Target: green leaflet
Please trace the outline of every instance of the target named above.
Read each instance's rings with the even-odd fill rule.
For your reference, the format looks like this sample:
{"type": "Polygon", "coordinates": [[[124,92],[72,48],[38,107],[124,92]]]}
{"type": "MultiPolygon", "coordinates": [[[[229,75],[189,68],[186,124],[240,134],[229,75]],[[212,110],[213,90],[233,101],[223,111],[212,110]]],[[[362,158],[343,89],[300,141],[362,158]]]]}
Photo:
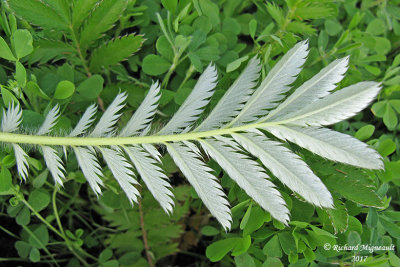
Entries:
{"type": "Polygon", "coordinates": [[[33,51],[32,41],[32,37],[28,30],[22,30],[18,29],[20,30],[15,31],[13,35],[13,39],[12,39],[16,54],[18,59],[24,57],[29,54],[33,51]]]}
{"type": "Polygon", "coordinates": [[[16,59],[8,45],[2,37],[0,37],[0,57],[11,61],[17,60],[16,59]]]}
{"type": "Polygon", "coordinates": [[[90,67],[91,71],[97,71],[104,67],[105,68],[111,65],[117,64],[130,56],[139,50],[144,40],[142,36],[132,34],[118,38],[117,38],[101,46],[94,51],[91,56],[90,67]]]}
{"type": "Polygon", "coordinates": [[[74,30],[76,30],[80,28],[84,21],[89,16],[91,11],[95,8],[96,3],[98,3],[98,0],[77,0],[75,1],[74,2],[74,6],[72,16],[72,23],[74,30]]]}
{"type": "Polygon", "coordinates": [[[362,181],[358,180],[351,175],[348,175],[341,177],[337,175],[327,177],[324,181],[326,185],[330,190],[335,191],[339,193],[345,197],[359,204],[367,206],[376,207],[382,207],[383,205],[382,199],[376,194],[376,189],[369,186],[363,185],[362,181]]]}
{"type": "Polygon", "coordinates": [[[296,21],[292,21],[287,27],[289,31],[296,33],[301,33],[310,34],[315,34],[316,30],[309,25],[308,24],[296,21]]]}
{"type": "Polygon", "coordinates": [[[305,1],[301,3],[299,3],[299,5],[295,11],[295,15],[305,20],[310,19],[314,19],[330,17],[336,16],[338,11],[336,5],[333,3],[325,2],[327,3],[315,1],[316,2],[309,2],[305,1]]]}
{"type": "MultiPolygon", "coordinates": [[[[66,30],[68,27],[68,20],[66,20],[65,16],[59,14],[55,9],[39,0],[7,0],[6,2],[15,13],[19,16],[33,24],[40,26],[44,28],[60,30],[66,30]]],[[[56,6],[56,4],[53,5],[56,6]]]]}
{"type": "Polygon", "coordinates": [[[44,4],[45,3],[55,10],[58,15],[65,21],[69,23],[71,19],[70,8],[71,1],[69,0],[43,0],[44,4]]]}
{"type": "Polygon", "coordinates": [[[64,42],[56,40],[44,39],[40,39],[35,42],[38,47],[29,57],[29,63],[34,63],[38,62],[41,63],[45,63],[52,60],[56,60],[67,57],[65,56],[74,52],[73,47],[64,42]]]}
{"type": "Polygon", "coordinates": [[[115,0],[103,0],[92,12],[90,17],[87,20],[81,32],[80,37],[80,44],[83,50],[84,50],[94,41],[102,37],[102,34],[111,28],[118,20],[127,6],[128,0],[113,1],[115,0]]]}

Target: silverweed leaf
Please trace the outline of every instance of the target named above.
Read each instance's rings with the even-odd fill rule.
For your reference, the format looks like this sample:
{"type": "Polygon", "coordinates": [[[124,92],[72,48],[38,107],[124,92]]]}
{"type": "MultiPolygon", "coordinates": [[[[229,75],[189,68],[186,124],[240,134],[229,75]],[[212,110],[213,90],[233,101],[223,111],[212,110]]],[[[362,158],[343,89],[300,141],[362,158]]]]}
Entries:
{"type": "Polygon", "coordinates": [[[123,93],[118,94],[96,124],[92,126],[96,112],[95,105],[89,106],[76,126],[69,135],[61,136],[50,135],[59,115],[57,106],[50,110],[38,132],[29,135],[19,128],[22,118],[20,107],[12,105],[4,112],[1,125],[0,142],[9,144],[14,148],[18,172],[24,181],[28,176],[28,156],[19,144],[34,145],[42,150],[45,161],[56,183],[61,185],[65,176],[65,169],[56,147],[70,148],[76,155],[80,167],[95,194],[101,194],[102,180],[102,167],[98,161],[101,155],[132,204],[138,200],[139,194],[134,168],[166,213],[172,213],[174,202],[170,184],[160,165],[160,154],[155,146],[165,146],[167,151],[209,210],[225,229],[230,229],[232,218],[227,198],[217,178],[203,160],[204,153],[216,161],[229,176],[256,202],[276,219],[286,225],[289,220],[289,211],[280,193],[271,181],[264,167],[285,185],[312,204],[324,208],[333,208],[332,196],[326,187],[301,158],[282,144],[287,140],[330,160],[370,169],[383,169],[383,163],[379,154],[365,144],[352,137],[324,127],[352,117],[369,105],[381,89],[380,84],[372,81],[361,82],[331,93],[337,84],[342,80],[347,69],[349,58],[345,57],[334,61],[287,96],[308,55],[308,41],[302,41],[297,44],[278,61],[257,88],[257,81],[261,67],[258,58],[251,59],[248,65],[211,112],[202,122],[198,121],[214,92],[217,81],[217,70],[211,63],[201,76],[191,93],[166,125],[157,133],[151,135],[149,130],[160,100],[160,85],[156,83],[152,85],[145,99],[123,129],[119,131],[116,126],[127,95],[123,93]],[[277,138],[273,140],[265,135],[265,130],[277,138]],[[249,156],[257,157],[262,164],[249,156]]]}

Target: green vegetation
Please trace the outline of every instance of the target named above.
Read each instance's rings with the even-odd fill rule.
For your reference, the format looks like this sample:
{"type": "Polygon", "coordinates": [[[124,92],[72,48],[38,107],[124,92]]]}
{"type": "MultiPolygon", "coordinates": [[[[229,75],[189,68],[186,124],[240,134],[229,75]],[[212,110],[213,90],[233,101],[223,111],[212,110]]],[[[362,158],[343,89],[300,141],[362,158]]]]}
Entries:
{"type": "MultiPolygon", "coordinates": [[[[38,263],[54,266],[191,266],[319,266],[400,266],[400,211],[400,138],[400,1],[349,0],[341,1],[288,0],[284,1],[232,0],[5,0],[1,2],[0,63],[0,109],[18,106],[22,109],[20,127],[30,134],[24,143],[36,143],[35,147],[22,144],[16,146],[4,144],[0,150],[0,197],[1,201],[0,246],[0,260],[8,264],[29,266],[38,263]],[[125,187],[115,179],[116,170],[107,157],[111,150],[98,152],[103,193],[96,190],[99,181],[89,184],[81,165],[81,160],[71,149],[45,150],[51,139],[38,134],[48,134],[41,126],[57,106],[61,115],[48,130],[55,136],[66,136],[75,127],[87,108],[96,102],[101,115],[116,98],[125,100],[126,105],[121,111],[117,126],[121,131],[154,88],[153,83],[158,80],[161,92],[157,110],[153,110],[151,129],[143,127],[138,131],[149,131],[149,136],[134,137],[137,143],[160,143],[201,138],[201,132],[190,132],[154,140],[154,135],[163,128],[183,104],[210,63],[214,63],[218,72],[218,82],[209,104],[202,113],[198,127],[255,56],[261,60],[261,81],[288,51],[303,40],[308,40],[309,54],[289,94],[335,60],[349,56],[349,69],[335,91],[366,80],[380,82],[383,88],[372,104],[357,115],[330,127],[334,130],[352,136],[366,143],[383,157],[384,170],[370,170],[377,166],[365,166],[368,170],[327,160],[291,142],[285,143],[285,151],[293,151],[312,169],[332,195],[334,209],[319,208],[305,201],[306,197],[283,184],[276,173],[269,167],[265,171],[286,203],[290,218],[288,224],[267,212],[228,176],[233,174],[222,169],[221,158],[214,156],[209,141],[201,143],[201,155],[214,176],[218,178],[231,206],[232,223],[222,225],[209,213],[210,205],[201,200],[203,196],[188,183],[183,174],[184,170],[176,159],[177,147],[163,145],[140,148],[138,153],[149,153],[155,157],[149,161],[168,177],[172,186],[174,207],[170,215],[171,202],[161,206],[138,168],[130,170],[137,176],[138,186],[131,182],[125,187]],[[66,170],[57,175],[62,166],[53,159],[54,169],[48,161],[58,153],[66,170]],[[135,193],[131,195],[125,192],[129,186],[135,193]],[[359,248],[345,250],[344,245],[359,248]],[[156,162],[161,152],[161,164],[156,162]]],[[[122,145],[111,140],[112,124],[91,137],[94,145],[100,139],[109,144],[122,145]]],[[[336,160],[351,165],[338,154],[336,160]]],[[[234,142],[245,143],[238,134],[234,142]]],[[[233,134],[228,126],[222,134],[233,134]]],[[[0,138],[6,137],[4,123],[0,138]]],[[[0,119],[7,118],[6,113],[1,112],[0,119]]],[[[93,125],[100,121],[98,115],[93,125]]]]}

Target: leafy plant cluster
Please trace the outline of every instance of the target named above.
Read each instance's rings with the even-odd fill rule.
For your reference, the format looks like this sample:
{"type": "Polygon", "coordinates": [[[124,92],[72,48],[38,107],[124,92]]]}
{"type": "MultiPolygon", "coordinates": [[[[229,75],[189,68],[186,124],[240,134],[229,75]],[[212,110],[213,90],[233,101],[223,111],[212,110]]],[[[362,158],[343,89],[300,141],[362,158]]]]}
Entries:
{"type": "MultiPolygon", "coordinates": [[[[4,146],[0,152],[1,232],[10,241],[4,249],[3,260],[49,263],[70,266],[93,264],[102,266],[210,265],[210,260],[223,266],[315,266],[324,264],[397,266],[400,260],[396,255],[400,246],[398,186],[400,180],[399,140],[400,58],[398,55],[400,33],[399,1],[86,1],[7,0],[2,2],[0,58],[1,107],[12,107],[21,119],[19,126],[25,133],[37,134],[51,115],[56,118],[57,108],[60,115],[50,126],[54,135],[68,135],[84,116],[86,108],[94,114],[94,101],[104,116],[114,100],[126,98],[126,104],[117,126],[122,130],[154,91],[159,106],[154,111],[151,129],[141,129],[150,135],[168,126],[168,121],[186,105],[185,102],[193,92],[201,73],[211,73],[207,67],[211,60],[219,72],[214,92],[198,126],[218,107],[218,103],[255,55],[260,59],[260,72],[263,81],[273,68],[298,41],[308,39],[310,44],[303,70],[294,82],[293,89],[287,95],[295,94],[295,90],[329,64],[349,55],[348,71],[338,86],[340,89],[362,81],[374,80],[382,83],[383,88],[372,108],[331,127],[337,131],[353,136],[375,148],[383,158],[384,171],[364,170],[328,161],[303,149],[301,144],[280,133],[281,137],[294,143],[286,143],[284,150],[291,150],[309,165],[332,195],[334,209],[322,209],[304,202],[304,194],[296,194],[278,180],[279,175],[271,169],[264,170],[271,177],[286,205],[291,221],[286,225],[253,200],[231,179],[234,173],[228,171],[206,143],[201,145],[212,158],[207,164],[209,172],[220,180],[232,208],[230,210],[232,219],[228,233],[211,217],[202,200],[203,196],[188,186],[178,168],[183,169],[175,157],[167,154],[162,147],[150,152],[144,147],[138,149],[156,156],[151,163],[161,167],[173,186],[174,211],[168,216],[163,209],[170,210],[172,202],[161,208],[141,177],[136,188],[141,196],[133,207],[116,180],[116,174],[103,153],[102,193],[96,196],[87,184],[79,156],[55,147],[47,151],[52,157],[58,153],[66,169],[60,173],[60,160],[50,167],[43,146],[4,146]],[[325,251],[324,245],[395,245],[395,251],[325,251]],[[367,256],[362,262],[353,262],[353,256],[367,256]],[[16,157],[16,151],[26,151],[22,161],[16,157]],[[54,185],[54,172],[64,186],[54,185]],[[162,151],[161,166],[156,157],[162,151]],[[152,84],[159,79],[159,88],[152,84]],[[121,98],[120,89],[127,95],[121,98]],[[16,103],[22,110],[19,114],[16,103]]],[[[2,122],[10,113],[3,113],[2,122]]]]}

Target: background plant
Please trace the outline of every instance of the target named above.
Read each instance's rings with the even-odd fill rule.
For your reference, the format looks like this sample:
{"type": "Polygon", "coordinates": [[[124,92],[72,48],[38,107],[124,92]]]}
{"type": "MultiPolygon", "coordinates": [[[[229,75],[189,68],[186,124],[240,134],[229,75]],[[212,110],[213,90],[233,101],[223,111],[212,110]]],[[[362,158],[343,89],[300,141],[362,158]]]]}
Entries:
{"type": "MultiPolygon", "coordinates": [[[[326,242],[341,244],[350,243],[398,244],[398,204],[399,142],[396,133],[399,128],[396,101],[399,97],[398,70],[399,1],[382,2],[368,1],[326,2],[294,1],[266,3],[262,1],[127,1],[110,23],[92,36],[95,40],[81,50],[86,68],[64,18],[71,18],[64,5],[70,1],[29,1],[37,12],[33,18],[26,11],[28,1],[4,1],[2,8],[2,36],[11,52],[1,63],[0,76],[3,105],[9,103],[9,98],[16,98],[23,108],[23,127],[36,129],[51,106],[58,102],[64,114],[55,127],[64,132],[75,124],[85,108],[94,101],[108,105],[121,88],[128,91],[128,113],[121,118],[126,121],[141,102],[153,79],[159,79],[162,84],[162,97],[157,119],[163,123],[177,110],[193,87],[196,79],[210,61],[215,61],[221,78],[211,104],[215,103],[243,69],[245,62],[255,54],[261,55],[264,76],[280,56],[298,40],[309,38],[311,50],[309,58],[295,85],[302,83],[334,59],[351,55],[349,72],[339,88],[364,80],[383,81],[384,88],[372,110],[335,126],[335,130],[351,134],[375,147],[385,159],[385,172],[366,172],[326,162],[294,146],[335,196],[341,208],[329,215],[294,198],[283,186],[278,187],[287,202],[291,202],[292,221],[303,222],[284,228],[253,204],[226,176],[221,178],[231,203],[236,206],[233,210],[234,223],[231,233],[225,233],[212,221],[194,192],[186,187],[183,200],[177,202],[183,206],[181,217],[171,222],[165,220],[165,226],[178,225],[181,230],[173,237],[164,237],[164,244],[179,244],[180,253],[160,260],[165,264],[170,262],[210,265],[204,255],[227,265],[235,264],[246,266],[276,263],[305,265],[325,262],[346,264],[351,261],[351,253],[328,253],[320,246],[326,242]],[[140,45],[119,59],[128,58],[121,65],[114,61],[99,69],[89,67],[99,44],[116,38],[133,32],[143,34],[146,39],[139,52],[130,56],[140,45]],[[228,238],[236,246],[225,252],[212,244],[205,255],[205,246],[228,238]],[[46,23],[42,12],[56,15],[54,21],[59,23],[46,23]],[[343,193],[343,182],[352,191],[343,193]],[[366,192],[355,196],[354,191],[366,192]],[[54,43],[46,46],[46,39],[54,43]],[[32,35],[32,53],[29,43],[32,35]],[[257,222],[254,227],[249,222],[257,222]]],[[[85,184],[73,158],[68,159],[68,176],[64,191],[55,193],[40,156],[30,152],[29,164],[33,166],[28,181],[20,185],[20,196],[11,197],[5,186],[2,207],[4,235],[8,237],[18,250],[7,248],[3,257],[38,261],[38,250],[42,261],[61,262],[76,258],[69,249],[65,255],[67,245],[89,263],[92,258],[78,248],[92,254],[103,263],[124,265],[133,262],[142,263],[147,257],[139,252],[145,245],[120,249],[122,244],[110,248],[99,257],[98,251],[103,251],[105,238],[112,240],[116,225],[107,224],[103,210],[125,212],[122,207],[103,200],[108,193],[101,197],[99,205],[85,184]],[[57,216],[65,233],[62,237],[53,232],[45,220],[58,231],[57,216]],[[58,207],[58,217],[55,212],[53,198],[58,207]],[[35,237],[44,237],[39,244],[35,237]],[[107,230],[96,225],[106,225],[107,230]],[[14,227],[15,220],[21,227],[14,227]],[[47,242],[45,231],[49,233],[47,242]]],[[[12,151],[1,149],[1,178],[4,185],[19,184],[12,151]]],[[[398,258],[391,251],[369,255],[368,265],[396,265],[398,258]]],[[[170,158],[166,157],[162,162],[175,185],[184,183],[170,158]]],[[[97,1],[84,1],[90,4],[82,16],[85,22],[74,33],[79,36],[92,16],[88,16],[97,1]]],[[[122,196],[109,175],[105,182],[112,194],[122,196]]],[[[137,223],[127,228],[116,229],[121,233],[135,232],[137,223]]],[[[145,224],[142,228],[149,232],[160,227],[145,224]]],[[[142,239],[142,233],[136,231],[137,241],[142,239]]],[[[222,174],[212,161],[208,164],[222,174]]],[[[148,251],[161,246],[150,244],[148,251]]],[[[142,209],[146,214],[145,196],[142,209]]],[[[102,1],[110,5],[117,1],[102,1]]]]}

